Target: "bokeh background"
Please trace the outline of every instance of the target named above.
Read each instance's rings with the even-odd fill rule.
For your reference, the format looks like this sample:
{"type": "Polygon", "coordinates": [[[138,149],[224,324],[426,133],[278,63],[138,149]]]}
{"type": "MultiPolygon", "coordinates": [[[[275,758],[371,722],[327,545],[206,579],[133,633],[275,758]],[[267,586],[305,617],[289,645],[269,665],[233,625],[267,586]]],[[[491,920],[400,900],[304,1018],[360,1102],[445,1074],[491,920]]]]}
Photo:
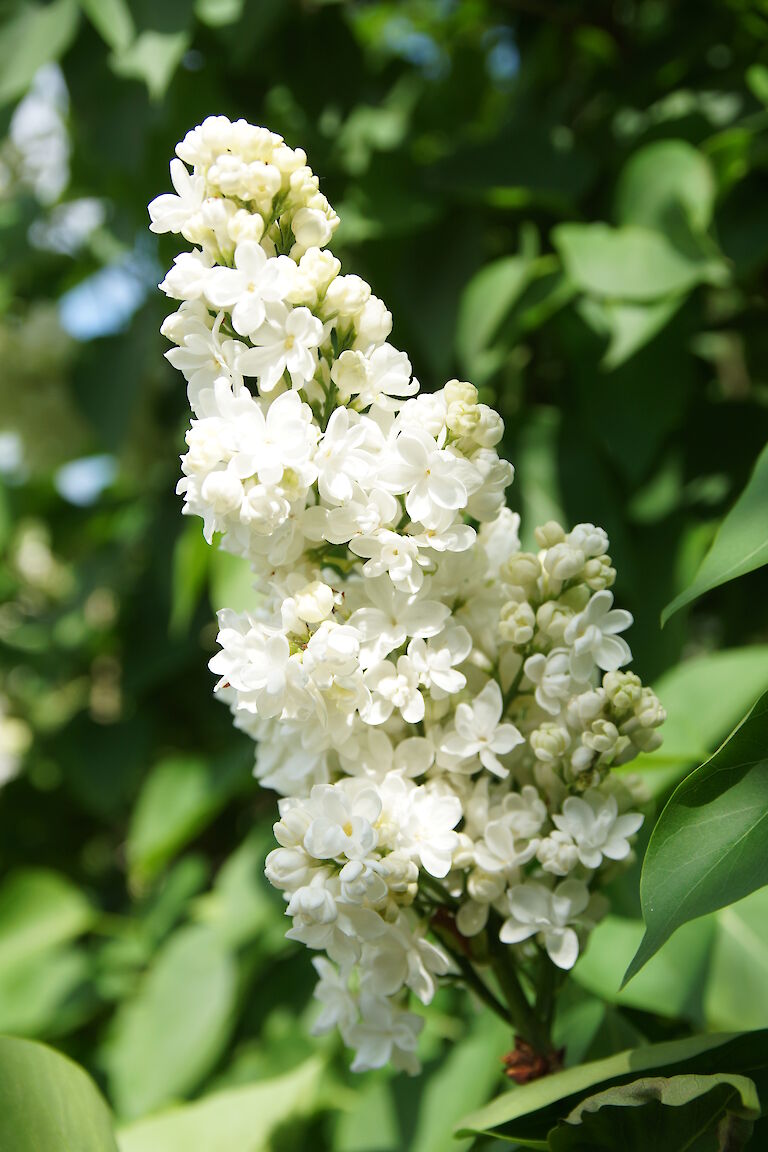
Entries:
{"type": "MultiPolygon", "coordinates": [[[[655,687],[670,712],[665,748],[638,765],[657,800],[724,737],[768,682],[768,589],[759,572],[716,590],[660,628],[660,609],[688,584],[768,437],[768,4],[761,0],[354,0],[345,4],[312,0],[4,0],[0,10],[0,1032],[45,1039],[86,1065],[119,1117],[123,1152],[291,1152],[444,1152],[455,1120],[502,1088],[500,1057],[511,1038],[463,996],[446,989],[429,1012],[422,1077],[350,1076],[337,1041],[310,1039],[312,970],[305,950],[285,943],[281,901],[261,877],[276,801],[251,779],[252,748],[211,695],[216,608],[247,605],[248,577],[237,560],[206,548],[197,522],[183,521],[174,491],[187,413],[183,380],[165,362],[158,328],[169,306],[156,287],[177,246],[147,232],[146,203],[166,188],[174,143],[211,112],[264,124],[303,148],[342,220],[334,247],[346,268],[367,278],[394,314],[394,344],[406,350],[425,389],[454,376],[471,379],[506,418],[506,453],[518,469],[510,499],[523,514],[525,540],[547,518],[604,524],[618,571],[617,598],[634,613],[634,668],[655,687]]],[[[622,995],[615,989],[641,934],[636,867],[614,890],[614,913],[599,930],[560,1005],[558,1030],[571,1062],[696,1029],[768,1026],[768,898],[765,891],[680,931],[622,995]]]]}

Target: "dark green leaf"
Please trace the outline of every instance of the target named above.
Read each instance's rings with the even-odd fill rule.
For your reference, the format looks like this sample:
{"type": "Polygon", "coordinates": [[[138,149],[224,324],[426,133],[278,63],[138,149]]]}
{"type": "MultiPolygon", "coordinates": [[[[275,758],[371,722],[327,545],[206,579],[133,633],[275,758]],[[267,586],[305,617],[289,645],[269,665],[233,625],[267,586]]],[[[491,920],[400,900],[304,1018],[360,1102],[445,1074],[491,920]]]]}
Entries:
{"type": "Polygon", "coordinates": [[[669,1077],[646,1077],[587,1097],[548,1135],[551,1152],[613,1152],[618,1146],[629,1152],[646,1152],[649,1144],[649,1132],[653,1132],[653,1147],[660,1152],[679,1152],[683,1149],[699,1152],[722,1152],[721,1134],[728,1126],[732,1137],[735,1130],[733,1119],[739,1119],[740,1140],[730,1139],[727,1148],[735,1152],[744,1146],[752,1130],[752,1122],[760,1113],[760,1103],[754,1083],[746,1077],[723,1073],[705,1076],[693,1074],[669,1077]]]}
{"type": "Polygon", "coordinates": [[[646,852],[641,881],[641,896],[647,933],[624,977],[629,980],[681,924],[738,900],[768,882],[768,856],[764,850],[768,822],[768,694],[764,695],[713,757],[687,777],[674,792],[654,829],[646,852]]]}
{"type": "Polygon", "coordinates": [[[705,557],[692,584],[676,597],[662,612],[662,625],[679,609],[710,590],[768,563],[768,445],[757,460],[749,482],[722,523],[709,551],[705,557]]]}
{"type": "Polygon", "coordinates": [[[668,1074],[680,1074],[699,1071],[705,1073],[727,1070],[753,1077],[754,1069],[764,1069],[767,1061],[765,1046],[766,1032],[759,1032],[736,1037],[728,1034],[696,1036],[635,1049],[557,1073],[504,1093],[483,1109],[463,1119],[455,1135],[491,1133],[518,1141],[526,1146],[535,1146],[531,1141],[543,1141],[542,1147],[547,1148],[546,1135],[556,1121],[594,1091],[633,1080],[642,1072],[669,1070],[668,1074]]]}

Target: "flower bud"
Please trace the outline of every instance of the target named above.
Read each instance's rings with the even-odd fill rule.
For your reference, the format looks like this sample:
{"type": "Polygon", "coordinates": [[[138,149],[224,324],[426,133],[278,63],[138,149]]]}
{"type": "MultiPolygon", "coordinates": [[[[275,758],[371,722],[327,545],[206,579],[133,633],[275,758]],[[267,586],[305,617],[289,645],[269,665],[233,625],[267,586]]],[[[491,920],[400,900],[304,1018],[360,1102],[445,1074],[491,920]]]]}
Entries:
{"type": "Polygon", "coordinates": [[[539,547],[543,549],[547,549],[551,548],[565,540],[565,534],[564,530],[560,524],[554,520],[550,520],[544,525],[536,528],[534,532],[534,536],[539,547]]]}
{"type": "Polygon", "coordinates": [[[532,608],[527,602],[517,603],[513,601],[509,601],[502,607],[499,626],[499,633],[503,640],[510,642],[518,646],[525,646],[532,640],[536,622],[536,617],[532,608]]]}

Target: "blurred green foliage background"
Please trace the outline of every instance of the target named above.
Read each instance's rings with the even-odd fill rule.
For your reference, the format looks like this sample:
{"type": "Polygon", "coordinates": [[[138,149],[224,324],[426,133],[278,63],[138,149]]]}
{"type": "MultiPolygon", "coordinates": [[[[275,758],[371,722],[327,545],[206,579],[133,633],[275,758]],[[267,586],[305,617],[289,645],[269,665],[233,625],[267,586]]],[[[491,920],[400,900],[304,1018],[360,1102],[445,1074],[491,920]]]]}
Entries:
{"type": "MultiPolygon", "coordinates": [[[[246,606],[248,579],[238,562],[205,547],[198,522],[183,522],[174,489],[187,412],[183,381],[164,361],[159,326],[169,304],[154,287],[175,253],[175,239],[149,235],[145,204],[166,187],[175,141],[212,112],[265,124],[304,148],[342,222],[334,247],[345,267],[366,277],[394,314],[394,344],[406,350],[425,389],[454,376],[471,379],[503,413],[525,539],[547,518],[601,523],[610,534],[621,603],[634,612],[634,669],[654,685],[670,713],[665,747],[638,765],[657,799],[719,743],[768,682],[768,596],[760,571],[715,590],[659,627],[660,610],[687,586],[768,437],[768,4],[763,0],[350,0],[50,0],[4,0],[0,19],[0,778],[0,1032],[50,1040],[94,1075],[121,1122],[121,1152],[291,1152],[443,1152],[455,1121],[502,1088],[500,1056],[512,1043],[501,1025],[446,988],[430,1012],[421,1078],[350,1077],[334,1040],[310,1040],[312,970],[305,950],[283,941],[282,904],[260,875],[276,802],[251,779],[252,748],[211,694],[216,608],[246,606]]],[[[600,927],[561,1005],[558,1030],[571,1062],[696,1029],[768,1026],[768,902],[764,891],[681,930],[622,995],[615,990],[641,934],[636,867],[614,891],[614,914],[600,927]]]]}

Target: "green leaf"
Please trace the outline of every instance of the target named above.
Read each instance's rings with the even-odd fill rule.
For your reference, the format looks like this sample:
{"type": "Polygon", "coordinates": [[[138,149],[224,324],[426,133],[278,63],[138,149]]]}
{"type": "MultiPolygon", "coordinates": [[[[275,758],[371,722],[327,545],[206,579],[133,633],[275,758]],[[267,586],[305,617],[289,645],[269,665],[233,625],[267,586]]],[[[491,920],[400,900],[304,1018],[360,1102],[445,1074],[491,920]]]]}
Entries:
{"type": "Polygon", "coordinates": [[[275,894],[264,878],[264,863],[267,851],[275,845],[273,836],[262,829],[251,833],[221,867],[212,890],[196,901],[193,911],[196,917],[211,928],[231,948],[239,947],[258,938],[260,951],[266,957],[286,946],[284,906],[273,898],[275,894]]]}
{"type": "Polygon", "coordinates": [[[646,1152],[649,1145],[649,1132],[653,1132],[653,1148],[659,1152],[678,1152],[682,1149],[716,1152],[724,1147],[719,1134],[727,1129],[730,1137],[727,1148],[735,1152],[744,1146],[752,1131],[752,1121],[760,1115],[760,1103],[754,1083],[748,1078],[733,1074],[721,1073],[713,1075],[684,1075],[669,1077],[648,1077],[592,1095],[582,1101],[549,1135],[549,1148],[554,1152],[613,1152],[619,1146],[627,1152],[646,1152]],[[744,1122],[735,1127],[734,1118],[744,1122]],[[739,1134],[738,1142],[733,1136],[737,1130],[739,1134]]]}
{"type": "Polygon", "coordinates": [[[738,649],[721,651],[685,661],[660,678],[653,686],[668,713],[663,729],[664,742],[658,751],[640,756],[628,766],[627,771],[640,772],[653,796],[662,795],[690,769],[706,759],[738,722],[757,697],[768,688],[768,645],[755,645],[738,649]]]}
{"type": "Polygon", "coordinates": [[[188,522],[180,532],[174,545],[171,584],[171,612],[169,626],[171,636],[176,637],[184,634],[189,628],[202,595],[215,553],[205,540],[197,523],[188,522]]]}
{"type": "Polygon", "coordinates": [[[88,18],[110,48],[117,52],[123,52],[135,37],[135,24],[126,0],[79,0],[80,6],[88,18]]]}
{"type": "Polygon", "coordinates": [[[765,839],[768,828],[768,696],[766,692],[714,756],[686,778],[673,793],[651,835],[644,862],[641,881],[641,898],[646,929],[645,937],[624,977],[627,982],[682,923],[737,901],[768,882],[768,856],[765,851],[765,839]]]}
{"type": "Polygon", "coordinates": [[[110,64],[116,74],[123,77],[143,81],[146,85],[151,99],[156,102],[163,97],[190,42],[189,34],[185,31],[167,32],[147,30],[142,32],[127,48],[111,57],[110,64]]]}
{"type": "Polygon", "coordinates": [[[456,1045],[426,1082],[421,1092],[417,1126],[409,1144],[409,1152],[443,1152],[452,1146],[458,1152],[462,1152],[470,1145],[452,1144],[451,1137],[454,1126],[465,1111],[483,1103],[500,1081],[501,1065],[500,1056],[511,1047],[511,1034],[508,1026],[490,1013],[483,1013],[475,1022],[466,1038],[456,1045]]]}
{"type": "Polygon", "coordinates": [[[174,934],[158,955],[140,984],[134,997],[124,1002],[118,1010],[104,1056],[111,1096],[121,1116],[135,1118],[193,1090],[216,1063],[230,1035],[237,985],[237,973],[233,959],[214,933],[203,927],[185,927],[174,934]]]}
{"type": "Polygon", "coordinates": [[[198,757],[169,757],[156,765],[148,776],[139,795],[132,817],[127,839],[126,850],[130,872],[137,881],[144,882],[157,874],[175,854],[199,833],[218,813],[229,799],[251,781],[250,764],[241,756],[230,756],[228,760],[208,762],[198,757]]]}
{"type": "Polygon", "coordinates": [[[663,235],[650,229],[633,226],[615,229],[601,223],[588,224],[566,223],[556,227],[552,234],[553,241],[563,260],[567,274],[580,289],[593,295],[637,302],[643,302],[685,292],[702,282],[723,282],[724,267],[705,252],[695,249],[683,250],[675,246],[663,235]]]}
{"type": "Polygon", "coordinates": [[[0,31],[0,106],[9,103],[23,95],[41,66],[62,56],[74,39],[80,15],[77,0],[54,0],[46,5],[26,3],[19,6],[14,16],[6,20],[0,31]]]}
{"type": "Polygon", "coordinates": [[[755,1067],[765,1068],[767,1032],[756,1032],[738,1036],[727,1034],[697,1036],[629,1050],[604,1059],[577,1066],[505,1092],[484,1108],[463,1119],[455,1135],[487,1134],[515,1140],[527,1146],[535,1146],[532,1141],[546,1141],[546,1135],[554,1123],[597,1088],[601,1089],[636,1079],[640,1072],[668,1069],[678,1074],[697,1071],[707,1073],[723,1069],[750,1075],[755,1067]]]}
{"type": "Polygon", "coordinates": [[[0,890],[0,970],[15,968],[25,964],[42,953],[75,938],[88,930],[93,921],[94,912],[85,896],[68,880],[56,872],[39,869],[29,869],[17,872],[8,877],[0,890]]]}
{"type": "Polygon", "coordinates": [[[667,139],[649,144],[633,155],[621,171],[616,190],[616,218],[619,225],[635,225],[665,232],[674,231],[683,212],[693,229],[705,231],[711,223],[716,190],[713,172],[707,158],[690,144],[683,140],[667,139]]]}
{"type": "Polygon", "coordinates": [[[711,953],[717,930],[715,921],[710,918],[686,925],[677,936],[667,942],[642,973],[625,988],[620,989],[623,972],[639,946],[643,933],[642,920],[609,915],[599,924],[591,935],[585,953],[574,970],[574,978],[585,988],[616,1004],[664,1015],[674,1019],[687,1018],[697,1023],[703,1023],[703,995],[710,964],[711,953]]]}
{"type": "Polygon", "coordinates": [[[313,1058],[286,1075],[209,1095],[194,1103],[130,1125],[119,1132],[119,1152],[235,1152],[266,1152],[273,1148],[272,1136],[283,1123],[312,1113],[318,1107],[318,1090],[322,1067],[321,1062],[313,1058]]]}
{"type": "Polygon", "coordinates": [[[679,309],[684,299],[683,295],[645,304],[606,302],[604,306],[605,321],[610,340],[601,364],[604,369],[612,370],[624,363],[656,336],[679,309]]]}
{"type": "MultiPolygon", "coordinates": [[[[717,926],[706,990],[705,1011],[708,1027],[715,1029],[732,1029],[768,1027],[768,888],[762,888],[736,903],[719,911],[714,918],[717,926]]],[[[686,925],[677,935],[681,936],[689,930],[686,925]]],[[[649,963],[649,969],[655,962],[655,958],[649,963]]],[[[644,972],[635,979],[642,980],[644,972]]],[[[628,991],[636,981],[631,981],[628,991]]],[[[675,937],[665,948],[674,942],[675,937]]]]}
{"type": "Polygon", "coordinates": [[[220,550],[213,550],[210,560],[210,597],[213,610],[218,612],[221,608],[226,607],[238,612],[253,611],[259,600],[259,594],[254,587],[254,578],[249,566],[242,563],[242,558],[220,550]]]}
{"type": "Polygon", "coordinates": [[[194,9],[195,15],[201,22],[213,27],[221,27],[229,25],[239,20],[242,15],[245,0],[196,0],[194,9]]]}
{"type": "Polygon", "coordinates": [[[747,485],[724,520],[691,585],[676,597],[661,613],[662,626],[679,609],[705,593],[729,581],[754,570],[768,563],[768,445],[759,456],[747,485]]]}
{"type": "Polygon", "coordinates": [[[753,64],[747,69],[745,78],[748,86],[755,97],[762,103],[768,105],[768,68],[761,64],[753,64]]]}
{"type": "Polygon", "coordinates": [[[117,1152],[109,1111],[93,1082],[79,1066],[52,1049],[28,1040],[0,1037],[0,1147],[11,1152],[117,1152]]]}
{"type": "Polygon", "coordinates": [[[30,1037],[60,1034],[81,1020],[84,1006],[87,1014],[89,1000],[78,999],[78,993],[83,993],[92,977],[92,967],[84,950],[67,946],[50,949],[13,966],[0,968],[0,1031],[30,1037]]]}
{"type": "Polygon", "coordinates": [[[485,360],[492,355],[492,344],[502,322],[519,299],[530,281],[532,268],[536,251],[532,250],[497,260],[483,267],[469,282],[462,295],[459,311],[456,335],[456,347],[462,368],[469,376],[476,377],[478,368],[482,372],[485,360]]]}

